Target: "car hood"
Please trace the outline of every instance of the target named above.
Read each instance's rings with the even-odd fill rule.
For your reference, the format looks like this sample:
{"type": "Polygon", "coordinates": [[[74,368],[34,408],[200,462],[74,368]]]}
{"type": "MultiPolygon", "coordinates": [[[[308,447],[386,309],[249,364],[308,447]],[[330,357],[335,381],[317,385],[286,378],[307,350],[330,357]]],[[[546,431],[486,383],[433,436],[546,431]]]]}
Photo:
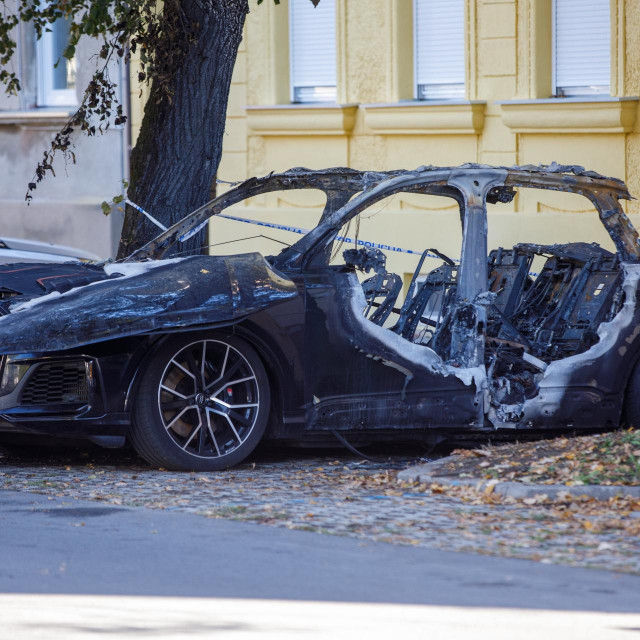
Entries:
{"type": "Polygon", "coordinates": [[[272,268],[258,252],[233,256],[198,256],[159,261],[113,264],[102,266],[73,264],[67,266],[65,274],[50,275],[62,267],[49,265],[11,265],[13,269],[0,271],[0,291],[9,289],[22,294],[3,303],[2,310],[6,315],[0,317],[0,354],[56,351],[126,336],[191,326],[206,325],[235,320],[298,295],[293,282],[272,268]],[[55,290],[55,281],[63,283],[63,291],[55,290]]]}

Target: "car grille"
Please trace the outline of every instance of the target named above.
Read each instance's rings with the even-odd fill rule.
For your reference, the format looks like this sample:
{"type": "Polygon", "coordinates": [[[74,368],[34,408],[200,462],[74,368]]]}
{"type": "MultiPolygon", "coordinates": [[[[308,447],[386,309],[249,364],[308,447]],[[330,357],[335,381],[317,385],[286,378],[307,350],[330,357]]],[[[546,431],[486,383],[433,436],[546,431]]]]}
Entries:
{"type": "Polygon", "coordinates": [[[88,402],[88,388],[84,361],[69,361],[41,365],[30,377],[22,392],[20,401],[20,405],[33,405],[88,402]]]}

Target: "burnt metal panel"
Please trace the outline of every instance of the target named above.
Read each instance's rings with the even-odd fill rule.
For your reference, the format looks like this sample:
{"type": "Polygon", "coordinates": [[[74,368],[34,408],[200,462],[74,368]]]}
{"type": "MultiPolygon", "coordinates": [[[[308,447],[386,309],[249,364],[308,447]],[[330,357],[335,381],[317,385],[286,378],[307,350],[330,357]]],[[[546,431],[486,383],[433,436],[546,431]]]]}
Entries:
{"type": "Polygon", "coordinates": [[[297,289],[291,280],[272,269],[259,253],[234,256],[198,256],[167,262],[136,275],[107,279],[91,285],[73,289],[63,295],[36,300],[33,305],[0,318],[0,353],[43,352],[58,351],[96,342],[138,334],[233,321],[277,303],[298,296],[297,289]]]}
{"type": "MultiPolygon", "coordinates": [[[[437,356],[429,357],[430,350],[410,343],[363,317],[353,303],[354,287],[358,286],[354,274],[345,272],[338,267],[325,267],[306,271],[307,302],[305,344],[305,361],[307,417],[306,426],[307,430],[336,429],[368,430],[399,429],[424,429],[444,426],[477,424],[477,400],[475,387],[465,384],[451,373],[447,376],[437,356]],[[412,357],[412,346],[424,356],[422,361],[412,357]]],[[[363,294],[360,302],[366,302],[363,294]]]]}

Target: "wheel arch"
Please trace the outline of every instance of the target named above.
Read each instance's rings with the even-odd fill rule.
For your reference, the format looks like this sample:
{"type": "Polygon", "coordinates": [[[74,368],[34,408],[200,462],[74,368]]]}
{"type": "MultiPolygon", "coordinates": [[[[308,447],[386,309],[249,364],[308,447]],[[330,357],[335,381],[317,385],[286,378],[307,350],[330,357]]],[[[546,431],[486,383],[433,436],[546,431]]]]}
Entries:
{"type": "Polygon", "coordinates": [[[142,353],[140,357],[136,359],[131,371],[128,376],[129,381],[127,387],[125,395],[124,410],[131,414],[133,405],[141,376],[147,364],[167,340],[176,334],[174,333],[166,333],[158,336],[158,339],[151,344],[151,349],[147,346],[141,348],[142,353]]]}
{"type": "MultiPolygon", "coordinates": [[[[259,331],[243,323],[209,328],[195,328],[191,330],[178,333],[182,335],[189,334],[194,336],[222,334],[234,335],[243,339],[256,350],[267,372],[272,392],[272,415],[274,412],[281,418],[283,413],[284,401],[283,370],[277,366],[278,358],[275,347],[275,342],[263,336],[259,331]]],[[[168,332],[160,335],[153,343],[150,348],[144,347],[145,351],[136,361],[128,377],[129,381],[125,397],[124,410],[131,412],[142,374],[147,364],[163,346],[166,342],[176,336],[177,332],[168,332]]]]}
{"type": "Polygon", "coordinates": [[[269,420],[265,434],[268,438],[276,429],[277,425],[282,424],[285,404],[284,391],[284,377],[285,373],[279,364],[282,358],[278,354],[277,341],[269,338],[267,334],[259,331],[250,324],[242,323],[229,328],[238,337],[242,338],[256,350],[266,370],[271,392],[271,403],[269,420]]]}
{"type": "Polygon", "coordinates": [[[156,353],[163,345],[167,341],[180,334],[201,334],[207,332],[226,332],[233,333],[233,325],[241,320],[231,323],[227,322],[221,323],[216,323],[212,325],[203,325],[191,327],[180,331],[174,330],[169,330],[161,333],[153,334],[141,334],[140,338],[149,338],[152,340],[151,347],[144,345],[140,348],[141,356],[135,359],[135,363],[131,367],[130,372],[127,376],[128,382],[126,391],[124,405],[124,411],[130,412],[134,401],[141,374],[149,360],[153,358],[156,353]]]}

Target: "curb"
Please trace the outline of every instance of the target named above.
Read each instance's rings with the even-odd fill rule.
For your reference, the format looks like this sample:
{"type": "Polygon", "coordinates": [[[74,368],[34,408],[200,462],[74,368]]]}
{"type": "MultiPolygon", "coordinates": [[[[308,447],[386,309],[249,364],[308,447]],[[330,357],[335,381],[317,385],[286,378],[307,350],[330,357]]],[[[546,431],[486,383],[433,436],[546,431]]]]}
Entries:
{"type": "Polygon", "coordinates": [[[512,481],[504,482],[499,482],[474,478],[457,478],[432,475],[452,458],[445,458],[406,469],[398,473],[398,480],[406,482],[434,483],[447,486],[470,486],[481,492],[493,486],[493,494],[520,499],[545,495],[549,498],[554,498],[561,495],[586,496],[598,500],[606,500],[613,497],[622,496],[628,496],[640,498],[640,486],[606,485],[591,485],[569,486],[554,484],[547,485],[541,484],[524,484],[512,481]]]}

